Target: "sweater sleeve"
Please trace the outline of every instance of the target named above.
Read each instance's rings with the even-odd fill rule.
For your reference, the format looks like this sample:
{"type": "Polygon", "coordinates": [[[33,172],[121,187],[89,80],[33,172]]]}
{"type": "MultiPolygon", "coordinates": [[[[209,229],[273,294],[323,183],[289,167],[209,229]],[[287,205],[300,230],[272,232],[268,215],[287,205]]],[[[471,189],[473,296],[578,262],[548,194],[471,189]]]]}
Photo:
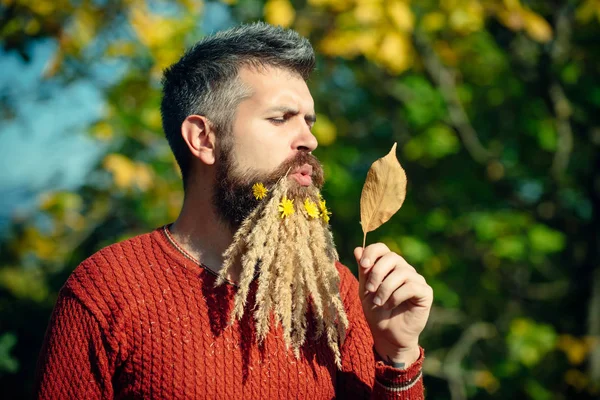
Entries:
{"type": "Polygon", "coordinates": [[[419,358],[405,370],[397,369],[375,361],[372,335],[364,315],[358,292],[358,281],[346,267],[339,264],[338,269],[340,273],[341,281],[340,290],[350,324],[341,350],[342,354],[342,370],[337,372],[336,396],[340,398],[424,400],[424,389],[422,375],[422,365],[424,358],[424,352],[421,347],[419,358]]]}
{"type": "Polygon", "coordinates": [[[110,350],[97,320],[85,306],[74,296],[63,289],[59,295],[45,337],[37,365],[35,388],[35,399],[113,399],[112,377],[114,370],[110,366],[110,350]]]}

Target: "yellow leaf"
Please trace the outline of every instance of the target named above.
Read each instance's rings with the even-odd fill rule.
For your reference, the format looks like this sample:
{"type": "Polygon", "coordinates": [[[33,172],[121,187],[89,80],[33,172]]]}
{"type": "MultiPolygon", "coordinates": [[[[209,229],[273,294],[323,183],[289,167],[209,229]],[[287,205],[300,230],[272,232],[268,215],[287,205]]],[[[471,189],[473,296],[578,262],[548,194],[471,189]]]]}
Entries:
{"type": "Polygon", "coordinates": [[[556,345],[557,348],[563,351],[566,355],[570,364],[573,365],[579,365],[583,363],[588,355],[591,351],[593,347],[590,341],[585,338],[581,339],[574,337],[570,335],[561,335],[556,345]]]}
{"type": "Polygon", "coordinates": [[[96,34],[96,27],[97,23],[93,14],[84,8],[79,8],[72,17],[72,22],[70,27],[71,31],[71,36],[79,49],[82,49],[90,43],[96,34]]]}
{"type": "Polygon", "coordinates": [[[164,17],[160,15],[151,13],[145,5],[132,7],[129,16],[129,21],[141,43],[159,55],[153,54],[154,58],[169,58],[164,62],[173,62],[172,60],[177,58],[173,56],[172,52],[181,52],[182,48],[182,41],[184,32],[189,29],[194,22],[194,18],[187,18],[181,19],[164,17]]]}
{"type": "Polygon", "coordinates": [[[124,189],[131,186],[135,178],[135,164],[128,158],[119,154],[110,154],[105,157],[103,164],[105,169],[109,171],[113,174],[114,181],[117,187],[124,189]]]}
{"type": "Polygon", "coordinates": [[[459,54],[452,48],[448,42],[443,40],[440,40],[433,43],[434,50],[440,57],[445,64],[451,66],[456,66],[459,61],[459,54]]]}
{"type": "Polygon", "coordinates": [[[600,23],[600,1],[596,0],[587,0],[581,4],[577,9],[575,15],[576,15],[576,19],[584,23],[586,23],[593,19],[595,15],[600,23]]]}
{"type": "Polygon", "coordinates": [[[136,163],[135,168],[135,184],[139,189],[143,191],[147,191],[153,184],[154,180],[154,176],[150,167],[142,163],[136,163]]]}
{"type": "Polygon", "coordinates": [[[295,11],[293,7],[288,0],[268,0],[264,7],[264,13],[266,21],[274,25],[279,25],[285,27],[289,27],[293,22],[295,18],[295,11]]]}
{"type": "Polygon", "coordinates": [[[576,369],[570,369],[564,374],[564,379],[567,384],[574,387],[579,391],[583,390],[587,386],[589,379],[584,373],[576,369]]]}
{"type": "Polygon", "coordinates": [[[520,0],[503,0],[502,2],[507,9],[515,9],[520,8],[522,7],[519,1],[520,0]]]}
{"type": "Polygon", "coordinates": [[[112,139],[114,135],[114,130],[111,124],[104,121],[100,121],[92,128],[92,132],[93,136],[101,141],[108,141],[112,139]]]}
{"type": "Polygon", "coordinates": [[[484,9],[480,3],[475,1],[470,1],[451,11],[448,20],[451,27],[456,31],[462,34],[467,34],[479,31],[483,28],[485,15],[484,9]]]}
{"type": "Polygon", "coordinates": [[[110,57],[130,57],[134,55],[136,51],[135,43],[128,41],[120,40],[116,40],[108,45],[105,54],[110,57]]]}
{"type": "Polygon", "coordinates": [[[308,4],[314,7],[328,7],[337,12],[341,12],[351,7],[355,3],[350,0],[308,0],[308,4]]]}
{"type": "Polygon", "coordinates": [[[41,27],[39,20],[35,19],[30,19],[27,23],[24,30],[27,35],[29,36],[33,36],[39,32],[41,27]]]}
{"type": "Polygon", "coordinates": [[[400,74],[412,66],[412,48],[410,41],[406,35],[395,32],[388,32],[383,39],[376,55],[375,59],[392,73],[400,74]]]}
{"type": "Polygon", "coordinates": [[[378,33],[371,29],[364,29],[360,31],[348,31],[334,30],[325,37],[320,44],[320,49],[322,53],[331,56],[339,56],[347,58],[351,58],[360,54],[369,55],[376,53],[378,49],[378,33]]]}
{"type": "Polygon", "coordinates": [[[22,246],[24,251],[30,251],[34,253],[37,258],[44,260],[51,260],[60,258],[60,242],[55,240],[50,236],[42,233],[34,227],[29,227],[25,229],[22,246]]]}
{"type": "Polygon", "coordinates": [[[409,6],[406,2],[398,0],[388,1],[387,9],[388,13],[396,28],[403,32],[412,32],[414,25],[414,16],[409,6]]]}
{"type": "Polygon", "coordinates": [[[497,378],[489,371],[485,370],[480,371],[475,371],[474,376],[474,381],[476,386],[481,387],[485,389],[490,393],[496,392],[499,389],[500,385],[497,378]]]}
{"type": "Polygon", "coordinates": [[[0,287],[8,290],[14,296],[21,299],[28,299],[37,302],[42,302],[48,297],[48,288],[45,279],[40,269],[28,269],[8,266],[4,266],[0,271],[0,287]]]}
{"type": "MultiPolygon", "coordinates": [[[[196,15],[200,14],[203,8],[203,2],[196,0],[181,0],[181,4],[185,7],[187,11],[191,13],[196,15]]],[[[235,2],[236,1],[231,1],[227,3],[230,4],[234,4],[235,2]]]]}
{"type": "Polygon", "coordinates": [[[141,115],[141,120],[150,128],[156,130],[160,130],[162,126],[162,123],[160,111],[157,107],[147,107],[142,110],[141,115]]]}
{"type": "Polygon", "coordinates": [[[368,172],[366,180],[363,187],[360,201],[361,219],[362,230],[364,234],[363,247],[365,246],[366,238],[366,234],[376,229],[389,220],[399,209],[403,204],[406,194],[406,188],[407,180],[405,172],[398,161],[395,154],[396,148],[395,142],[392,149],[385,157],[381,158],[374,162],[368,172]]]}
{"type": "MultiPolygon", "coordinates": [[[[41,16],[49,16],[56,11],[57,7],[61,7],[61,4],[57,4],[58,2],[51,0],[41,0],[35,1],[28,2],[27,6],[35,13],[41,16]]],[[[61,10],[64,11],[66,10],[61,10]]]]}
{"type": "Polygon", "coordinates": [[[525,30],[530,37],[539,42],[545,43],[552,39],[553,34],[552,29],[550,25],[544,18],[537,14],[533,12],[527,10],[523,10],[522,18],[523,16],[525,30]]]}
{"type": "Polygon", "coordinates": [[[179,214],[183,203],[183,191],[179,190],[170,190],[166,193],[167,205],[167,220],[175,220],[179,214]]]}
{"type": "Polygon", "coordinates": [[[428,32],[432,32],[441,30],[445,26],[446,22],[446,18],[444,14],[440,12],[431,12],[424,15],[421,21],[421,24],[424,30],[428,32]]]}
{"type": "Polygon", "coordinates": [[[501,10],[496,14],[501,23],[503,23],[505,26],[514,31],[518,31],[522,29],[524,24],[523,18],[521,13],[517,10],[501,10]]]}
{"type": "Polygon", "coordinates": [[[382,20],[383,10],[382,6],[376,2],[366,2],[358,4],[354,11],[354,15],[357,21],[362,24],[366,25],[376,23],[382,20]]]}
{"type": "Polygon", "coordinates": [[[135,163],[130,159],[122,155],[113,153],[106,156],[103,163],[105,169],[111,172],[116,186],[121,189],[127,189],[136,186],[142,191],[146,191],[152,186],[154,177],[150,168],[146,165],[142,163],[135,163]]]}
{"type": "Polygon", "coordinates": [[[320,145],[325,146],[332,144],[336,139],[337,134],[335,125],[325,115],[319,114],[317,116],[317,121],[314,126],[313,133],[317,139],[320,145]]]}

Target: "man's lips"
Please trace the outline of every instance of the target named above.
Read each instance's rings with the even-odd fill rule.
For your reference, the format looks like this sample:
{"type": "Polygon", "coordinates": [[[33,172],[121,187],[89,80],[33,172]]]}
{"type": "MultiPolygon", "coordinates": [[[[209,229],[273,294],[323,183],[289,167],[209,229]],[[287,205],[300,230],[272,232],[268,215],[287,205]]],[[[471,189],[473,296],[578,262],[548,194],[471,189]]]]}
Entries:
{"type": "Polygon", "coordinates": [[[312,179],[313,167],[308,164],[304,164],[294,170],[290,176],[297,181],[300,185],[305,186],[310,186],[312,183],[312,179]]]}

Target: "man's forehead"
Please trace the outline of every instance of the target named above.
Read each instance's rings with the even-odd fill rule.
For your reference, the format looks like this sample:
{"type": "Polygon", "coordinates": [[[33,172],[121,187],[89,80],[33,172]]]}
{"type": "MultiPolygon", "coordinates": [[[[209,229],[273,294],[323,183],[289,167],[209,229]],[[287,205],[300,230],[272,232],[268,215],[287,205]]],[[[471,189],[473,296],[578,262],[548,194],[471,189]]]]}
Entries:
{"type": "Polygon", "coordinates": [[[286,69],[268,66],[253,67],[242,67],[239,72],[239,78],[243,83],[249,87],[251,93],[247,100],[254,102],[258,106],[263,106],[269,108],[279,106],[283,103],[288,106],[307,108],[306,112],[314,112],[314,102],[305,81],[300,75],[286,69]]]}
{"type": "Polygon", "coordinates": [[[303,79],[300,75],[288,69],[269,65],[246,64],[242,66],[238,71],[239,77],[245,81],[256,81],[268,80],[271,78],[303,79]]]}

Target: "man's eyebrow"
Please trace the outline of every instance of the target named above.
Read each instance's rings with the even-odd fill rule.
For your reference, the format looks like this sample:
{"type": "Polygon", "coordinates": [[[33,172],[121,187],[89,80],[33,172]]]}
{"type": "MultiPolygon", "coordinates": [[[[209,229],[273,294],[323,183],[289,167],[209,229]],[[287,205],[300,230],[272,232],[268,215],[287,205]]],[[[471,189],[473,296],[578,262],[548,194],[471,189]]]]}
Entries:
{"type": "Polygon", "coordinates": [[[267,112],[281,112],[285,114],[298,114],[298,110],[294,108],[286,106],[275,106],[268,109],[267,112]]]}
{"type": "MultiPolygon", "coordinates": [[[[289,114],[296,115],[300,112],[296,109],[291,107],[285,106],[276,106],[271,108],[270,108],[266,111],[269,112],[280,112],[284,114],[289,114]]],[[[305,115],[305,119],[306,121],[314,124],[316,121],[316,115],[313,113],[305,115]]]]}

